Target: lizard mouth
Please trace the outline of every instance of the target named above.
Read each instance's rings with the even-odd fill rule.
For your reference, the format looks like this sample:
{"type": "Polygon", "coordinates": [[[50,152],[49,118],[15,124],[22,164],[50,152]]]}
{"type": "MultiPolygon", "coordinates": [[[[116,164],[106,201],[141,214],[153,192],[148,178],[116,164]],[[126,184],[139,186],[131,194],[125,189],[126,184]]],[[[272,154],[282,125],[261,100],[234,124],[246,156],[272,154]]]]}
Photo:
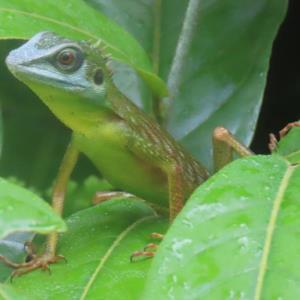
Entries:
{"type": "Polygon", "coordinates": [[[54,73],[45,69],[39,68],[32,66],[28,66],[24,64],[11,64],[8,58],[6,61],[9,70],[13,73],[15,77],[24,82],[32,81],[51,86],[58,88],[77,90],[80,89],[85,89],[85,86],[79,83],[78,82],[74,83],[70,81],[65,78],[59,76],[59,73],[56,72],[54,73]]]}

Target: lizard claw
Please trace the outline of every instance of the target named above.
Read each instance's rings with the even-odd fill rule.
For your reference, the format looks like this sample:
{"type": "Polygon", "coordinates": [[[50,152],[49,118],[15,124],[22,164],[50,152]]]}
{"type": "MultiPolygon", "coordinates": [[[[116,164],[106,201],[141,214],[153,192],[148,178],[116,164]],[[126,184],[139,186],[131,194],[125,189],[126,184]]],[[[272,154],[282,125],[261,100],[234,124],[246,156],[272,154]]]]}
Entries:
{"type": "Polygon", "coordinates": [[[162,240],[164,236],[165,235],[156,232],[153,232],[153,234],[152,232],[150,236],[152,237],[150,238],[162,240]]]}
{"type": "MultiPolygon", "coordinates": [[[[135,261],[137,257],[150,258],[154,257],[157,249],[158,249],[159,246],[157,244],[153,243],[150,243],[146,245],[142,251],[135,251],[130,257],[130,262],[131,262],[135,261]]],[[[164,235],[159,233],[154,232],[156,233],[151,233],[151,238],[162,240],[164,235]]]]}
{"type": "Polygon", "coordinates": [[[146,245],[143,250],[146,251],[150,250],[151,249],[156,250],[158,247],[158,245],[154,243],[150,243],[146,245]]]}
{"type": "Polygon", "coordinates": [[[279,131],[279,134],[280,138],[284,137],[290,130],[291,129],[294,127],[300,127],[300,122],[296,121],[294,122],[288,123],[284,128],[279,131]]]}
{"type": "Polygon", "coordinates": [[[12,273],[11,277],[11,281],[15,278],[30,272],[36,269],[41,269],[44,271],[48,271],[49,274],[51,274],[51,271],[49,267],[50,264],[53,264],[60,260],[66,260],[63,256],[59,255],[55,256],[52,256],[46,253],[40,256],[36,256],[31,260],[27,262],[23,263],[17,264],[11,262],[6,259],[5,260],[1,259],[7,264],[15,269],[12,273]]]}
{"type": "MultiPolygon", "coordinates": [[[[296,127],[300,127],[300,122],[298,121],[294,122],[289,123],[283,128],[279,131],[279,137],[280,139],[284,137],[291,129],[291,128],[296,127]]],[[[276,137],[273,133],[270,133],[269,136],[269,142],[268,146],[270,151],[272,152],[276,149],[278,141],[276,137]]]]}
{"type": "Polygon", "coordinates": [[[11,275],[11,282],[14,278],[30,272],[34,270],[39,268],[43,270],[48,271],[50,275],[51,273],[51,269],[50,271],[49,264],[55,263],[60,260],[66,260],[63,255],[58,255],[54,256],[47,253],[44,254],[39,256],[35,254],[29,253],[29,256],[27,256],[26,261],[27,262],[21,263],[15,263],[3,256],[0,256],[0,260],[1,260],[8,266],[14,269],[14,270],[11,275]],[[30,257],[29,261],[28,258],[29,257],[30,257]]]}
{"type": "Polygon", "coordinates": [[[155,252],[149,251],[135,251],[130,257],[130,262],[134,262],[136,257],[151,258],[155,255],[155,252]]]}

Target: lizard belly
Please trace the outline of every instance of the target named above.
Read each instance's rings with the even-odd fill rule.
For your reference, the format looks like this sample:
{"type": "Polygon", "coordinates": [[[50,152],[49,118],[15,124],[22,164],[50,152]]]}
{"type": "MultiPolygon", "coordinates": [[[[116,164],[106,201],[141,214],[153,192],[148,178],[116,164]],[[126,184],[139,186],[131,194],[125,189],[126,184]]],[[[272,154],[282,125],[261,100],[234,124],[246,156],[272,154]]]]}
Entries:
{"type": "Polygon", "coordinates": [[[105,178],[115,187],[140,197],[150,202],[156,203],[162,206],[168,206],[168,188],[166,175],[158,168],[154,166],[149,162],[142,160],[136,156],[126,148],[124,140],[126,139],[120,127],[113,125],[106,125],[97,131],[96,135],[84,135],[74,132],[74,141],[79,150],[89,158],[105,178]]]}

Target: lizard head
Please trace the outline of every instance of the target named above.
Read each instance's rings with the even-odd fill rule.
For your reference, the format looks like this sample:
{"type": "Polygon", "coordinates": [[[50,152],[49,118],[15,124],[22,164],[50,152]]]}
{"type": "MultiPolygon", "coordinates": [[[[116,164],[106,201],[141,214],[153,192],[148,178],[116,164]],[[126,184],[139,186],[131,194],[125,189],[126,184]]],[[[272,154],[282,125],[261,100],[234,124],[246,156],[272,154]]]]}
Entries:
{"type": "Polygon", "coordinates": [[[10,71],[19,79],[29,85],[36,83],[41,85],[52,86],[56,89],[61,89],[70,92],[86,94],[103,94],[105,89],[105,75],[110,76],[105,59],[97,48],[87,42],[70,40],[51,32],[42,32],[37,34],[19,48],[11,51],[6,59],[6,63],[10,71]]]}
{"type": "Polygon", "coordinates": [[[99,108],[106,110],[110,110],[110,105],[106,98],[106,93],[108,82],[112,80],[110,72],[107,66],[107,57],[101,53],[101,47],[87,42],[70,40],[51,32],[42,32],[37,34],[20,47],[10,52],[6,59],[6,64],[13,75],[30,87],[60,119],[59,114],[63,112],[68,114],[80,111],[83,113],[86,111],[92,112],[96,110],[100,112],[99,108]]]}

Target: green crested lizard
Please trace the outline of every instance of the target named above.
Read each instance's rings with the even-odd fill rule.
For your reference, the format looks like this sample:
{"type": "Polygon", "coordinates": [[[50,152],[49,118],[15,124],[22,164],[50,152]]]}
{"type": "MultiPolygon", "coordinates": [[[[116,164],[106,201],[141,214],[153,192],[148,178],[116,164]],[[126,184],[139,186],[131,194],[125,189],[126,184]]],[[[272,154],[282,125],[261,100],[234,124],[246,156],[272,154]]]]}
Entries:
{"type": "MultiPolygon", "coordinates": [[[[116,187],[140,197],[146,200],[169,208],[169,214],[170,222],[174,219],[193,190],[207,179],[209,175],[205,167],[198,162],[176,142],[174,138],[120,92],[114,83],[112,73],[109,66],[109,59],[99,43],[93,44],[82,41],[75,41],[61,37],[54,33],[48,32],[43,32],[37,34],[19,48],[10,52],[6,60],[6,64],[14,76],[30,87],[49,108],[59,120],[72,130],[72,138],[61,165],[54,188],[52,201],[54,210],[60,215],[62,214],[64,197],[68,179],[75,165],[80,152],[84,153],[101,172],[104,177],[116,187]]],[[[215,166],[217,170],[231,159],[232,149],[243,155],[250,155],[251,151],[237,142],[231,134],[222,126],[215,129],[213,138],[215,166]]],[[[49,235],[45,253],[40,256],[34,256],[32,260],[22,264],[15,264],[2,257],[5,262],[15,268],[14,275],[19,275],[40,267],[47,268],[48,264],[56,262],[61,257],[56,254],[57,234],[53,233],[49,235]]],[[[140,251],[136,255],[152,255],[147,252],[140,251]]]]}

